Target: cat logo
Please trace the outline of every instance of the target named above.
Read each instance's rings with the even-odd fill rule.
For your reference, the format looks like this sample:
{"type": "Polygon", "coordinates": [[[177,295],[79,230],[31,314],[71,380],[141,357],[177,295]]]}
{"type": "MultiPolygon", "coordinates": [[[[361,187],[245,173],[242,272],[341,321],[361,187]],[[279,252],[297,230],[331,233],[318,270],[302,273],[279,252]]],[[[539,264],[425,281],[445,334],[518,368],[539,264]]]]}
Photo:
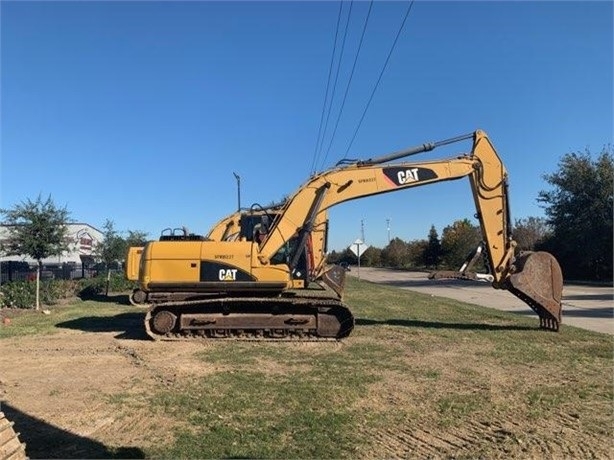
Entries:
{"type": "Polygon", "coordinates": [[[390,185],[397,186],[410,186],[419,182],[423,182],[433,180],[438,177],[434,171],[428,168],[416,167],[401,167],[397,166],[395,167],[388,167],[383,169],[383,172],[390,185]]]}
{"type": "Polygon", "coordinates": [[[418,175],[418,167],[409,169],[398,171],[397,175],[398,183],[402,185],[417,181],[419,180],[418,175]]]}
{"type": "Polygon", "coordinates": [[[219,272],[219,280],[222,281],[235,281],[236,279],[237,269],[220,269],[219,272]]]}

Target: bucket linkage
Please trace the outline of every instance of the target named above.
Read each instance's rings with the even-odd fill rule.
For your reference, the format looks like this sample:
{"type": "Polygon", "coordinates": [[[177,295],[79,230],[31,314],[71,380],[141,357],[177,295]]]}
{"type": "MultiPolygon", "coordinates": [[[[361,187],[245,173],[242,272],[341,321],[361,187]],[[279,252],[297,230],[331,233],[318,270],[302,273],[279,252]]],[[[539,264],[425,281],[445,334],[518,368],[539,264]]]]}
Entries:
{"type": "MultiPolygon", "coordinates": [[[[503,288],[509,291],[531,307],[540,318],[540,328],[558,332],[561,322],[562,310],[561,303],[563,284],[562,271],[556,259],[550,253],[539,251],[535,252],[527,251],[516,255],[513,259],[508,276],[501,283],[493,284],[496,288],[503,288]]],[[[470,254],[459,271],[437,271],[429,274],[429,279],[439,279],[448,278],[494,282],[494,277],[490,274],[475,273],[472,269],[478,259],[484,255],[484,243],[480,243],[476,249],[470,254]]]]}

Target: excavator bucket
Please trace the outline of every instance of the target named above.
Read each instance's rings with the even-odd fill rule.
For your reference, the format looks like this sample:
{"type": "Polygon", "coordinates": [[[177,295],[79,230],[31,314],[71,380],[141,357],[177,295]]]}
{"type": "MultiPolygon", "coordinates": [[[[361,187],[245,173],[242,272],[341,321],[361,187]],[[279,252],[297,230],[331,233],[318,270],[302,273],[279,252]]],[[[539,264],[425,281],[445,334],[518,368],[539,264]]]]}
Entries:
{"type": "Polygon", "coordinates": [[[525,252],[517,256],[514,264],[515,270],[507,281],[507,289],[526,303],[540,316],[540,328],[558,331],[561,320],[561,302],[563,286],[563,280],[561,268],[555,258],[547,252],[525,252]]]}
{"type": "Polygon", "coordinates": [[[338,265],[333,265],[328,267],[321,277],[322,281],[330,288],[341,298],[343,294],[345,286],[346,269],[338,265]]]}

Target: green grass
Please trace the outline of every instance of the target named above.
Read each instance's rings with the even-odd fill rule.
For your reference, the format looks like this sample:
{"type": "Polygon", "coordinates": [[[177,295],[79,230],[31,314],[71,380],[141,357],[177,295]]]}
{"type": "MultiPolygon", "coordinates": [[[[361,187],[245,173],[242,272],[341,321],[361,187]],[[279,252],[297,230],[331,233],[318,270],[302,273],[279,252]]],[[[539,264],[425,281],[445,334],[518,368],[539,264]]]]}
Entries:
{"type": "MultiPolygon", "coordinates": [[[[575,446],[590,446],[594,453],[607,455],[614,429],[612,377],[613,363],[612,337],[567,326],[557,333],[539,330],[537,317],[526,317],[360,281],[349,278],[346,301],[356,316],[357,326],[352,335],[340,343],[246,342],[223,341],[206,345],[192,356],[210,371],[177,381],[173,386],[145,386],[136,391],[107,395],[107,403],[117,407],[118,414],[133,407],[148,408],[152,417],[164,416],[176,421],[171,442],[142,447],[147,458],[379,458],[394,455],[373,448],[382,433],[399,433],[394,439],[409,439],[406,433],[423,430],[441,438],[458,431],[474,441],[456,451],[437,450],[442,457],[534,457],[549,451],[538,450],[561,442],[560,425],[565,429],[564,441],[575,446]],[[466,431],[478,426],[477,434],[466,431]]],[[[85,301],[77,305],[55,309],[50,317],[30,313],[14,318],[12,326],[0,329],[0,338],[29,334],[48,334],[58,329],[53,325],[84,321],[95,331],[98,317],[121,322],[143,314],[141,309],[85,301]]],[[[174,344],[155,344],[162,352],[174,344]]]]}
{"type": "MultiPolygon", "coordinates": [[[[43,307],[41,311],[29,310],[6,310],[0,316],[10,318],[10,325],[0,325],[0,339],[22,336],[54,334],[63,330],[59,325],[76,321],[80,322],[84,328],[98,329],[113,326],[107,319],[111,316],[118,315],[118,319],[127,314],[143,312],[142,308],[126,306],[111,302],[84,301],[76,300],[71,304],[59,306],[43,307]],[[44,308],[49,310],[49,315],[43,313],[44,308]]],[[[119,326],[116,320],[115,325],[119,326]]]]}
{"type": "Polygon", "coordinates": [[[357,420],[365,417],[365,412],[357,404],[368,391],[369,385],[379,380],[377,364],[389,359],[386,347],[376,344],[351,344],[341,347],[334,344],[313,344],[305,346],[298,344],[256,343],[223,343],[198,354],[199,359],[224,370],[186,385],[180,394],[174,389],[156,395],[155,404],[163,412],[188,423],[188,428],[179,431],[175,446],[155,452],[154,456],[180,458],[338,458],[353,456],[361,442],[354,429],[357,420]]]}
{"type": "Polygon", "coordinates": [[[204,378],[189,386],[180,394],[172,390],[157,396],[156,403],[164,412],[187,422],[190,428],[179,431],[176,442],[172,446],[163,448],[153,455],[168,458],[293,458],[302,457],[315,458],[337,458],[351,453],[354,440],[351,430],[353,415],[352,410],[348,410],[347,403],[353,400],[366,382],[358,386],[333,382],[320,389],[320,375],[301,372],[291,373],[285,376],[273,375],[252,371],[243,371],[236,373],[224,373],[204,378]]]}

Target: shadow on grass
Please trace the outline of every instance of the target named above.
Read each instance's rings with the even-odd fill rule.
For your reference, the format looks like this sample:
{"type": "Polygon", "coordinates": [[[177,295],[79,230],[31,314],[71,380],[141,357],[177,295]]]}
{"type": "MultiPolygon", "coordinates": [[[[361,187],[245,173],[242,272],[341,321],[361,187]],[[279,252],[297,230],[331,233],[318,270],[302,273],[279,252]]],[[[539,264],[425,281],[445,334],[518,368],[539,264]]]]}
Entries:
{"type": "Polygon", "coordinates": [[[473,324],[465,323],[450,323],[429,321],[392,319],[388,320],[376,320],[361,318],[356,318],[356,325],[363,326],[388,325],[407,327],[418,328],[443,329],[464,330],[486,330],[497,331],[510,330],[523,331],[538,330],[540,326],[533,327],[518,325],[503,325],[483,324],[477,323],[473,324]]]}
{"type": "Polygon", "coordinates": [[[26,455],[30,458],[90,459],[120,458],[131,459],[142,459],[146,456],[141,449],[134,447],[126,447],[110,448],[95,440],[75,434],[55,426],[35,417],[28,415],[7,403],[2,403],[1,408],[9,420],[14,422],[14,430],[19,433],[19,440],[26,444],[26,455]]]}
{"type": "Polygon", "coordinates": [[[128,313],[122,313],[111,317],[95,316],[83,317],[58,323],[56,327],[96,333],[107,332],[120,332],[115,338],[133,340],[149,340],[144,328],[144,324],[145,312],[132,312],[128,313]]]}
{"type": "Polygon", "coordinates": [[[98,294],[84,294],[79,297],[83,300],[89,300],[104,303],[111,303],[121,305],[131,305],[129,299],[129,294],[113,293],[108,294],[110,295],[98,294]]]}
{"type": "Polygon", "coordinates": [[[426,279],[409,279],[405,280],[389,280],[373,282],[371,281],[367,281],[372,283],[377,284],[403,288],[422,287],[465,287],[469,286],[490,287],[490,284],[484,282],[471,280],[447,279],[434,280],[426,279]]]}

